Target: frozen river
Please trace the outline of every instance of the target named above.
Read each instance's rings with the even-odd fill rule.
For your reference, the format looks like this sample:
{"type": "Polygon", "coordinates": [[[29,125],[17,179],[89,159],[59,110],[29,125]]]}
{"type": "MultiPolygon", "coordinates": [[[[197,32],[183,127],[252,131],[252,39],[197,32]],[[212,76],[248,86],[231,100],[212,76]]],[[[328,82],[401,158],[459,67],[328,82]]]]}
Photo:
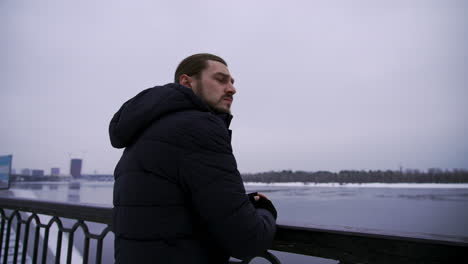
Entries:
{"type": "MultiPolygon", "coordinates": [[[[283,184],[261,184],[247,183],[246,188],[247,192],[259,191],[268,196],[278,209],[278,222],[282,224],[304,226],[345,227],[354,229],[379,230],[390,232],[404,232],[468,237],[468,184],[425,184],[382,184],[340,185],[336,184],[306,185],[297,183],[283,184]]],[[[11,196],[63,202],[112,205],[112,182],[84,182],[55,182],[21,183],[13,184],[9,191],[0,191],[0,196],[11,196]]],[[[307,263],[311,259],[308,257],[277,253],[284,263],[307,263]]],[[[333,261],[320,260],[316,263],[337,263],[333,261]]]]}

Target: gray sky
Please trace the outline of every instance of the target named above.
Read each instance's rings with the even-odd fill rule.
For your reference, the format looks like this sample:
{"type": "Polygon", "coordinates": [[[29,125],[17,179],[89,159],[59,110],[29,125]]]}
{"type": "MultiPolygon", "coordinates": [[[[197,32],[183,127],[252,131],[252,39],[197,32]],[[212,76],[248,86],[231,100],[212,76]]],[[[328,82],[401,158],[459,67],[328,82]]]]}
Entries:
{"type": "Polygon", "coordinates": [[[48,173],[51,167],[60,167],[63,173],[69,173],[69,157],[84,158],[84,173],[111,173],[122,152],[112,148],[108,138],[108,122],[124,101],[146,88],[171,82],[176,65],[186,56],[200,52],[210,52],[225,58],[236,81],[237,92],[233,106],[233,145],[240,172],[249,172],[289,169],[294,170],[397,169],[400,164],[405,168],[468,168],[468,1],[397,0],[331,1],[97,1],[37,1],[1,0],[0,5],[0,155],[13,154],[13,167],[45,169],[48,173]]]}

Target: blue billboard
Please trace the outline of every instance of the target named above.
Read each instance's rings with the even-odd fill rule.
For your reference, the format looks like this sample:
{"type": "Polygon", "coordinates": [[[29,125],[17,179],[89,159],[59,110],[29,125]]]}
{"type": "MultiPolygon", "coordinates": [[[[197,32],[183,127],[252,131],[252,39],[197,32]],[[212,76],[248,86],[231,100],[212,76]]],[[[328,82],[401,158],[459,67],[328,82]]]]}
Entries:
{"type": "Polygon", "coordinates": [[[12,159],[12,155],[7,155],[9,156],[0,156],[0,189],[8,189],[10,184],[10,178],[12,159]]]}

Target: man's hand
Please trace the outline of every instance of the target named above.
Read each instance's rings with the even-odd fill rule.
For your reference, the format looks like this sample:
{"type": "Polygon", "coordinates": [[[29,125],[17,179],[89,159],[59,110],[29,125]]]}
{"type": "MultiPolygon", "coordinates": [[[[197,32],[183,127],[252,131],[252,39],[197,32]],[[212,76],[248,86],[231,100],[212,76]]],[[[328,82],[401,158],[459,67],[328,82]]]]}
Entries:
{"type": "Polygon", "coordinates": [[[255,201],[258,201],[260,198],[261,197],[266,199],[269,200],[264,194],[260,193],[255,193],[258,194],[253,196],[255,201]]]}
{"type": "Polygon", "coordinates": [[[275,219],[277,218],[277,212],[274,206],[270,200],[263,194],[256,192],[248,194],[248,196],[250,201],[256,209],[257,208],[265,209],[271,212],[275,219]]]}

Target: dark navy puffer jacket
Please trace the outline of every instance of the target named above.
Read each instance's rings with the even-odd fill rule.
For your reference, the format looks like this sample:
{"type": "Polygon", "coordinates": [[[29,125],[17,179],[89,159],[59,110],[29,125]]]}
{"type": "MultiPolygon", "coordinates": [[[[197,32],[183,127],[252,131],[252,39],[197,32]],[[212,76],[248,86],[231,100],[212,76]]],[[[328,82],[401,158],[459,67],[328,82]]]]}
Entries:
{"type": "Polygon", "coordinates": [[[113,229],[115,233],[115,255],[116,263],[227,263],[230,256],[242,259],[260,254],[271,245],[276,229],[275,220],[270,211],[263,209],[255,209],[246,194],[231,148],[229,126],[231,115],[214,113],[188,88],[178,84],[168,84],[148,89],[143,91],[125,103],[112,119],[109,130],[112,145],[117,148],[125,148],[122,156],[115,169],[113,229]]]}

